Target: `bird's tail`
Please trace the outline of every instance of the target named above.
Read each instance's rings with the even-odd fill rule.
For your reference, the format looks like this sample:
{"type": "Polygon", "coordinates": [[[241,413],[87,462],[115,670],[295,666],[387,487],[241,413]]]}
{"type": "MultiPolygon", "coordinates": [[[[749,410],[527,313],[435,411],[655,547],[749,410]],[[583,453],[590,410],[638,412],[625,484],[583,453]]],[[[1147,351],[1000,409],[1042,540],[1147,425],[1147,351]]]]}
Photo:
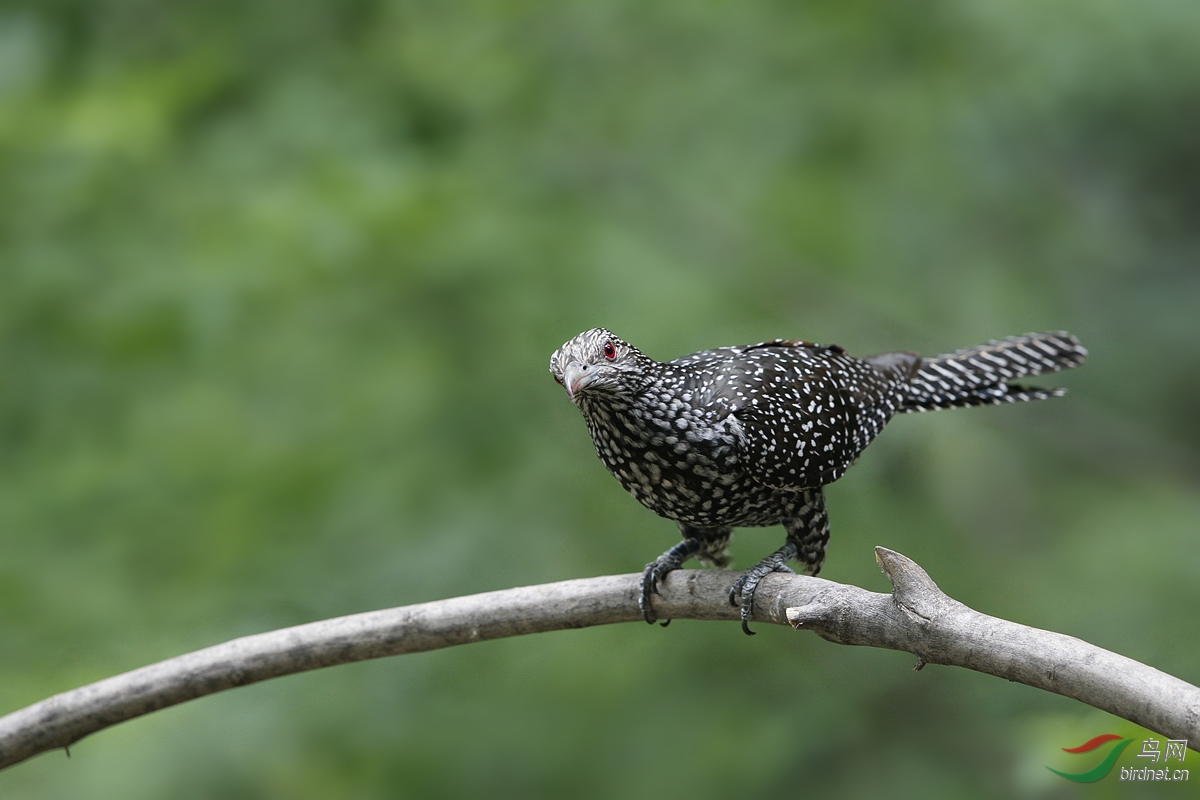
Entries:
{"type": "Polygon", "coordinates": [[[1088,353],[1075,337],[1065,332],[1028,334],[992,341],[984,345],[933,358],[923,359],[910,384],[910,395],[900,410],[907,412],[918,412],[936,409],[1007,403],[1043,399],[1064,394],[1064,389],[1045,389],[1009,384],[1012,380],[1073,367],[1083,362],[1088,353]]]}

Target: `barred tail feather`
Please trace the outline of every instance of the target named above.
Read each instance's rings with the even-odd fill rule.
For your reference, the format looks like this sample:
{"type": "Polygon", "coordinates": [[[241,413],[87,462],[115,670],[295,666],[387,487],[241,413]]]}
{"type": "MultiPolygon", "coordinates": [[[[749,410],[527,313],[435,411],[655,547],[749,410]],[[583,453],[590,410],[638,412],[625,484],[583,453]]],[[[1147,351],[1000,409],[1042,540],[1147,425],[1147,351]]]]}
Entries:
{"type": "Polygon", "coordinates": [[[917,412],[943,408],[989,405],[1042,399],[1062,395],[1065,390],[1040,388],[1009,384],[1012,380],[1073,367],[1083,362],[1088,353],[1075,337],[1065,332],[1029,334],[991,341],[987,344],[924,360],[910,383],[910,395],[901,410],[907,412],[917,412]]]}

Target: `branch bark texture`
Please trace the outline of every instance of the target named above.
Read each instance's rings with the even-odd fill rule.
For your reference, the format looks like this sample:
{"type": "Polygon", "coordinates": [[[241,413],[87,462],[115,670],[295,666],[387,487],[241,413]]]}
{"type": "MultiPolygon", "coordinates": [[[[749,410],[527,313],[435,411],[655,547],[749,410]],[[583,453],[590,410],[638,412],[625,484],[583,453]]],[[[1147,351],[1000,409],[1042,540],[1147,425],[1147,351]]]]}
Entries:
{"type": "MultiPolygon", "coordinates": [[[[63,748],[98,730],[187,700],[271,678],[339,664],[517,635],[642,620],[637,605],[640,574],[583,579],[512,589],[336,618],[236,639],[59,694],[0,718],[0,769],[47,750],[63,748]]],[[[1061,634],[1032,628],[981,614],[946,596],[918,565],[896,552],[876,547],[876,558],[895,588],[889,595],[807,576],[772,574],[757,589],[753,618],[760,623],[791,624],[833,642],[895,649],[915,653],[919,662],[961,666],[1072,697],[1174,739],[1186,739],[1194,750],[1200,742],[1200,689],[1146,665],[1061,634]]],[[[739,611],[728,603],[728,591],[738,572],[681,570],[669,573],[653,606],[658,618],[737,620],[739,611]]]]}

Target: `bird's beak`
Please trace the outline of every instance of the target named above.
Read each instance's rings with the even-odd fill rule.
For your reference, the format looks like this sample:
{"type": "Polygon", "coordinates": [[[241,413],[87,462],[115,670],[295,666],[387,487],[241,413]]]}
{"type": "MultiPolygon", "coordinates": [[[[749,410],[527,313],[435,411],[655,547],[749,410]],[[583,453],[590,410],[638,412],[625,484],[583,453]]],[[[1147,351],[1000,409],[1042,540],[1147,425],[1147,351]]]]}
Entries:
{"type": "Polygon", "coordinates": [[[594,380],[595,370],[577,361],[572,361],[566,367],[563,374],[563,383],[571,400],[575,399],[578,393],[594,380]]]}

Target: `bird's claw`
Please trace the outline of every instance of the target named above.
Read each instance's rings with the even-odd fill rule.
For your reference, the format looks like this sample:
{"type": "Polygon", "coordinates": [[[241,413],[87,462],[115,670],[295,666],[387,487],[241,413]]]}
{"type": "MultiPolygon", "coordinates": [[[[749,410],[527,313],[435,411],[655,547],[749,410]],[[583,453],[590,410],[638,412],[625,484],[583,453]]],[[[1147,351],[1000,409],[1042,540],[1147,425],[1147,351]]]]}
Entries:
{"type": "MultiPolygon", "coordinates": [[[[639,609],[648,624],[656,621],[651,605],[651,593],[662,595],[658,587],[659,581],[668,573],[679,568],[682,563],[701,549],[703,543],[698,537],[687,537],[655,560],[647,564],[643,572],[640,593],[638,599],[639,609]]],[[[669,623],[670,619],[660,622],[665,628],[669,623]]]]}
{"type": "Polygon", "coordinates": [[[752,615],[754,594],[761,579],[772,572],[780,572],[795,573],[781,558],[769,557],[754,567],[748,570],[736,579],[729,592],[729,600],[731,605],[736,607],[740,605],[741,628],[746,635],[756,635],[747,625],[752,615]]]}
{"type": "MultiPolygon", "coordinates": [[[[642,613],[643,617],[648,624],[652,624],[657,621],[651,606],[651,593],[661,595],[658,586],[658,582],[666,570],[660,572],[661,566],[658,561],[648,563],[644,570],[641,583],[641,589],[638,600],[639,609],[642,613]]],[[[666,627],[670,620],[661,621],[662,627],[666,627]]]]}

